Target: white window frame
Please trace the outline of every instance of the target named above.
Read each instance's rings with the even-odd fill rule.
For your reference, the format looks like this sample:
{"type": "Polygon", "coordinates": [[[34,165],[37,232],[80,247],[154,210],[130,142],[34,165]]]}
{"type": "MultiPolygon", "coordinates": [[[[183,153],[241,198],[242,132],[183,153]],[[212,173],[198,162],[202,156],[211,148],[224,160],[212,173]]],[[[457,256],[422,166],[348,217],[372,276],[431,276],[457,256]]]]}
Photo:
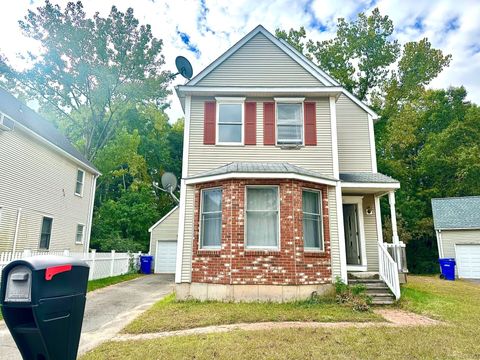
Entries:
{"type": "Polygon", "coordinates": [[[304,109],[304,105],[305,97],[299,98],[274,98],[275,102],[275,140],[276,146],[283,147],[301,147],[305,146],[305,128],[304,109]],[[279,144],[278,141],[278,104],[300,104],[301,108],[301,118],[302,132],[301,130],[302,136],[302,143],[283,143],[279,144]]]}
{"type": "MultiPolygon", "coordinates": [[[[216,145],[227,146],[243,146],[245,141],[244,136],[244,132],[245,125],[244,127],[245,119],[245,97],[216,97],[216,131],[215,135],[217,140],[215,141],[216,145]],[[220,105],[223,104],[237,104],[241,106],[241,138],[241,142],[219,142],[219,121],[220,105]]],[[[233,124],[232,122],[228,124],[233,124]]]]}
{"type": "Polygon", "coordinates": [[[41,250],[49,250],[51,243],[53,231],[53,227],[54,217],[49,215],[42,215],[41,217],[40,228],[40,232],[39,243],[38,248],[41,250]],[[43,222],[44,218],[48,218],[51,219],[50,237],[48,243],[48,247],[41,247],[42,234],[43,228],[43,222]]]}
{"type": "MultiPolygon", "coordinates": [[[[321,190],[308,188],[302,188],[302,217],[304,213],[303,208],[303,191],[312,192],[317,193],[319,197],[319,205],[321,226],[320,241],[321,248],[319,248],[305,247],[305,241],[303,227],[303,220],[302,223],[302,234],[304,247],[304,251],[309,252],[316,252],[321,253],[325,252],[324,230],[323,211],[323,195],[321,190]]],[[[318,215],[311,213],[307,213],[313,215],[318,215]]]]}
{"type": "Polygon", "coordinates": [[[85,236],[85,231],[86,227],[85,224],[81,223],[77,223],[76,225],[75,238],[75,244],[84,244],[85,236]],[[78,229],[79,226],[82,226],[82,237],[80,242],[77,241],[78,229]]]}
{"type": "Polygon", "coordinates": [[[202,223],[203,205],[204,207],[203,200],[203,192],[211,190],[220,189],[222,194],[222,198],[220,210],[221,215],[223,218],[223,189],[224,188],[216,186],[218,187],[212,187],[201,189],[200,194],[200,201],[199,224],[199,235],[198,242],[199,240],[198,248],[201,250],[219,250],[221,249],[222,237],[223,229],[221,225],[220,230],[220,245],[216,246],[204,246],[203,244],[202,233],[202,223]]]}
{"type": "Polygon", "coordinates": [[[267,184],[263,185],[249,185],[245,186],[245,194],[244,199],[245,197],[244,204],[245,204],[244,209],[245,214],[244,215],[244,243],[245,249],[250,250],[260,250],[279,251],[281,248],[281,224],[280,222],[281,218],[280,214],[281,210],[280,199],[280,189],[279,185],[270,185],[267,184]],[[247,212],[248,212],[247,206],[248,202],[248,188],[275,188],[277,192],[277,219],[278,233],[277,246],[262,246],[248,245],[248,240],[247,236],[248,232],[247,212]]]}
{"type": "Polygon", "coordinates": [[[83,169],[77,168],[75,182],[75,186],[74,193],[76,196],[83,197],[85,181],[85,172],[83,169]],[[79,194],[77,191],[78,177],[78,172],[82,172],[82,173],[81,192],[79,194]]]}

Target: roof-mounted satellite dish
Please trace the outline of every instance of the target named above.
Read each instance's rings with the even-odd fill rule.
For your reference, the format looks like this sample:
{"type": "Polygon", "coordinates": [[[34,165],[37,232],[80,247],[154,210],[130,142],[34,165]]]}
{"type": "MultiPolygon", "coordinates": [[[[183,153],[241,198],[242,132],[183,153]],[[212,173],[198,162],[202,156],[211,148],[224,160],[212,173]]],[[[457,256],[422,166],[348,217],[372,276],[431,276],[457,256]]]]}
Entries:
{"type": "Polygon", "coordinates": [[[172,76],[174,77],[179,74],[183,76],[185,78],[189,80],[192,78],[193,74],[193,70],[192,66],[189,61],[185,57],[181,56],[177,56],[175,60],[175,64],[178,72],[172,76]]]}
{"type": "Polygon", "coordinates": [[[177,189],[178,183],[176,176],[173,173],[169,172],[165,172],[162,176],[161,178],[162,188],[158,186],[158,184],[154,182],[153,186],[161,191],[169,193],[177,203],[179,203],[179,199],[174,195],[174,191],[177,189]]]}

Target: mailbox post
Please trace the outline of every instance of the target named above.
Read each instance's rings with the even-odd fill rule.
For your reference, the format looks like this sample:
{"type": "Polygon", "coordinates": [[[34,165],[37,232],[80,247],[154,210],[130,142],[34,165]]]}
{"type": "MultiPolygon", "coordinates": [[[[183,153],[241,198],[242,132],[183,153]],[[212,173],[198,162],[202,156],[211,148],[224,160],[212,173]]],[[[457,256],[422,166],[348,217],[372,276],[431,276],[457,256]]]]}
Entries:
{"type": "Polygon", "coordinates": [[[89,269],[85,262],[68,257],[44,255],[32,257],[11,262],[3,269],[0,298],[4,320],[12,335],[23,358],[35,360],[75,360],[77,355],[84,312],[89,269]]]}

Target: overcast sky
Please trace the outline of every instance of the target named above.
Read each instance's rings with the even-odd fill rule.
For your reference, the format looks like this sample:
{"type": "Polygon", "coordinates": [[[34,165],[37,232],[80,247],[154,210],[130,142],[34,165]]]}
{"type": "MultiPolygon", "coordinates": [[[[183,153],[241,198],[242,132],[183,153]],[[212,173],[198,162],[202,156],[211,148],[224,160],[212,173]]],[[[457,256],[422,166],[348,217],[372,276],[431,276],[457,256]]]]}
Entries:
{"type": "MultiPolygon", "coordinates": [[[[217,0],[173,0],[167,1],[145,0],[83,0],[88,15],[98,11],[105,17],[114,3],[121,11],[133,6],[135,15],[141,22],[151,24],[154,35],[164,40],[164,52],[167,69],[175,71],[174,60],[177,55],[186,56],[192,63],[196,74],[257,25],[261,24],[273,33],[276,28],[290,29],[305,26],[309,38],[321,40],[333,37],[338,16],[353,19],[359,11],[371,12],[372,8],[379,7],[382,14],[391,16],[395,26],[395,37],[402,43],[428,37],[434,46],[453,56],[451,64],[432,84],[433,88],[464,85],[469,93],[469,99],[480,104],[480,1],[471,0],[381,0],[377,1],[303,0],[290,1],[238,0],[221,1],[217,0]]],[[[26,15],[28,9],[41,5],[44,1],[32,0],[2,1],[0,16],[0,51],[5,54],[14,66],[21,67],[23,62],[17,58],[18,54],[37,50],[37,44],[24,37],[19,30],[18,21],[26,15]]],[[[178,100],[172,94],[169,115],[173,121],[183,115],[178,100]]],[[[68,1],[52,0],[52,2],[63,5],[68,1]]],[[[184,83],[179,75],[174,84],[184,83]]]]}

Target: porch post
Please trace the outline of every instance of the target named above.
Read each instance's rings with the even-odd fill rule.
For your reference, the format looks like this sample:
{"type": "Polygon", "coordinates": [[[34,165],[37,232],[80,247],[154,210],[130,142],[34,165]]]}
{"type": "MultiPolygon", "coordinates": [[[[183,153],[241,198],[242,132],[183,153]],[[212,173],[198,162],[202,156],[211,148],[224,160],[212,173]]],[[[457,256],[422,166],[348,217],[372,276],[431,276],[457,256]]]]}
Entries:
{"type": "Polygon", "coordinates": [[[388,194],[389,203],[390,207],[391,218],[392,234],[392,241],[394,245],[397,245],[393,248],[395,249],[396,259],[399,271],[401,268],[402,270],[401,258],[398,233],[396,216],[395,201],[395,195],[394,191],[390,191],[388,194]]]}

